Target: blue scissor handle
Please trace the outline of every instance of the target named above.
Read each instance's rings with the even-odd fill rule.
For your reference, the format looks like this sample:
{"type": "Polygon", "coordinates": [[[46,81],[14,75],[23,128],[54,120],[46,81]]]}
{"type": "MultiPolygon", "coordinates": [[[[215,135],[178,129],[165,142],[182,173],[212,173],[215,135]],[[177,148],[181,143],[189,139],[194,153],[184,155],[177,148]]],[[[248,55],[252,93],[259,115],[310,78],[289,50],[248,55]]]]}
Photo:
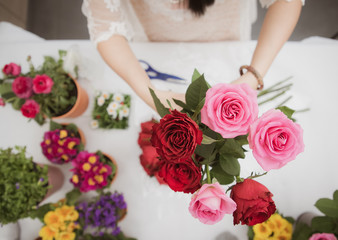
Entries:
{"type": "Polygon", "coordinates": [[[164,73],[162,73],[156,70],[147,62],[143,60],[139,60],[139,61],[142,65],[144,69],[147,73],[150,79],[157,79],[167,81],[176,82],[185,84],[185,79],[181,78],[180,77],[164,73]]]}

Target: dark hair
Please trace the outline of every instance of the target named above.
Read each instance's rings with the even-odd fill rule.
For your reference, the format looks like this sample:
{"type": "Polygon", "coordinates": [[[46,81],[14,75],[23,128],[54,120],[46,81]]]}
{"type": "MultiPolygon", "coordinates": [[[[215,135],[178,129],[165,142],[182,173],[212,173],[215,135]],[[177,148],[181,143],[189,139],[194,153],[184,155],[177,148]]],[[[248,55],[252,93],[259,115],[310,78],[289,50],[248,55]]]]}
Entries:
{"type": "Polygon", "coordinates": [[[216,0],[189,0],[189,3],[188,8],[195,14],[199,16],[203,15],[205,13],[206,9],[206,7],[211,5],[215,3],[213,2],[216,0]]]}

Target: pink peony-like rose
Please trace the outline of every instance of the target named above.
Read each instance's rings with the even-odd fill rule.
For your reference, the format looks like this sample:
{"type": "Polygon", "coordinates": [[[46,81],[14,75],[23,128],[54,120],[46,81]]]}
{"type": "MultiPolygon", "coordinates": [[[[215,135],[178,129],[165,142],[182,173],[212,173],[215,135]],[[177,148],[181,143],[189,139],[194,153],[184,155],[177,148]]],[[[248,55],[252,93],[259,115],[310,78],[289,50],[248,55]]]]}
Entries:
{"type": "Polygon", "coordinates": [[[43,74],[44,75],[36,75],[34,79],[33,80],[33,89],[36,94],[42,94],[40,93],[46,94],[50,93],[54,84],[53,80],[47,75],[43,74]]]}
{"type": "Polygon", "coordinates": [[[38,114],[40,110],[40,108],[39,104],[35,101],[30,99],[31,100],[26,100],[26,102],[22,105],[21,110],[22,113],[25,117],[30,118],[35,118],[36,114],[38,114]]]}
{"type": "Polygon", "coordinates": [[[6,104],[3,98],[0,98],[0,106],[5,106],[6,104]]]}
{"type": "Polygon", "coordinates": [[[303,135],[303,131],[300,125],[287,118],[288,117],[279,110],[271,109],[265,113],[253,123],[250,127],[248,138],[249,146],[253,151],[253,155],[262,168],[266,171],[273,169],[279,169],[289,162],[295,159],[298,154],[304,151],[303,135]]]}
{"type": "Polygon", "coordinates": [[[337,240],[337,239],[334,234],[330,233],[316,233],[312,235],[309,239],[310,240],[337,240]]]}
{"type": "Polygon", "coordinates": [[[27,98],[31,97],[33,93],[32,84],[32,79],[29,77],[25,77],[21,76],[16,78],[15,79],[12,84],[12,91],[20,98],[27,98]]]}
{"type": "Polygon", "coordinates": [[[233,138],[237,136],[247,134],[251,123],[257,118],[258,114],[257,94],[254,90],[250,88],[248,84],[234,84],[220,83],[222,84],[217,84],[208,90],[206,94],[205,103],[201,111],[201,121],[211,129],[216,132],[220,133],[225,138],[233,138]]]}
{"type": "Polygon", "coordinates": [[[193,195],[189,206],[189,210],[192,216],[199,219],[199,221],[205,224],[214,224],[222,220],[225,214],[232,214],[236,209],[236,204],[231,198],[226,195],[224,190],[218,182],[213,184],[205,184],[193,195]]]}
{"type": "Polygon", "coordinates": [[[18,65],[14,63],[8,63],[10,64],[6,64],[2,70],[2,72],[6,75],[18,76],[21,72],[21,66],[18,65]]]}

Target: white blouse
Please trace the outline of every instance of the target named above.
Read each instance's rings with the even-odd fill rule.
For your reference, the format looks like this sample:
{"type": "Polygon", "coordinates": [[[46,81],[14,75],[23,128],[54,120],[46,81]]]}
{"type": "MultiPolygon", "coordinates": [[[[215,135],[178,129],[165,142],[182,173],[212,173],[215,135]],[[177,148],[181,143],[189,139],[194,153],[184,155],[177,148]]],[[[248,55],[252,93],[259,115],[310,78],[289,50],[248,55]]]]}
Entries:
{"type": "MultiPolygon", "coordinates": [[[[176,4],[169,0],[84,0],[82,6],[82,12],[87,18],[88,28],[91,40],[97,45],[101,41],[107,40],[113,35],[123,35],[127,40],[142,41],[164,41],[197,42],[236,40],[249,40],[251,35],[251,26],[257,17],[257,8],[256,0],[216,0],[212,6],[207,7],[206,12],[203,16],[199,17],[194,15],[191,11],[187,9],[187,0],[184,0],[180,3],[176,4]]],[[[259,0],[262,7],[268,7],[277,0],[259,0]]]]}

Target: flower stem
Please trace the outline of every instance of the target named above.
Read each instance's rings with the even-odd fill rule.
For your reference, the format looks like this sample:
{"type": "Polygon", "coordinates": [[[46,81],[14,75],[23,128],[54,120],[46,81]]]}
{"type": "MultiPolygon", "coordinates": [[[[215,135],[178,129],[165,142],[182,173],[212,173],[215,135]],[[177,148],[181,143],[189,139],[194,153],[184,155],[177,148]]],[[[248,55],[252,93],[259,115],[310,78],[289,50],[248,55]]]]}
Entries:
{"type": "Polygon", "coordinates": [[[207,183],[210,184],[212,183],[209,169],[209,165],[207,164],[205,165],[207,176],[207,183]]]}

